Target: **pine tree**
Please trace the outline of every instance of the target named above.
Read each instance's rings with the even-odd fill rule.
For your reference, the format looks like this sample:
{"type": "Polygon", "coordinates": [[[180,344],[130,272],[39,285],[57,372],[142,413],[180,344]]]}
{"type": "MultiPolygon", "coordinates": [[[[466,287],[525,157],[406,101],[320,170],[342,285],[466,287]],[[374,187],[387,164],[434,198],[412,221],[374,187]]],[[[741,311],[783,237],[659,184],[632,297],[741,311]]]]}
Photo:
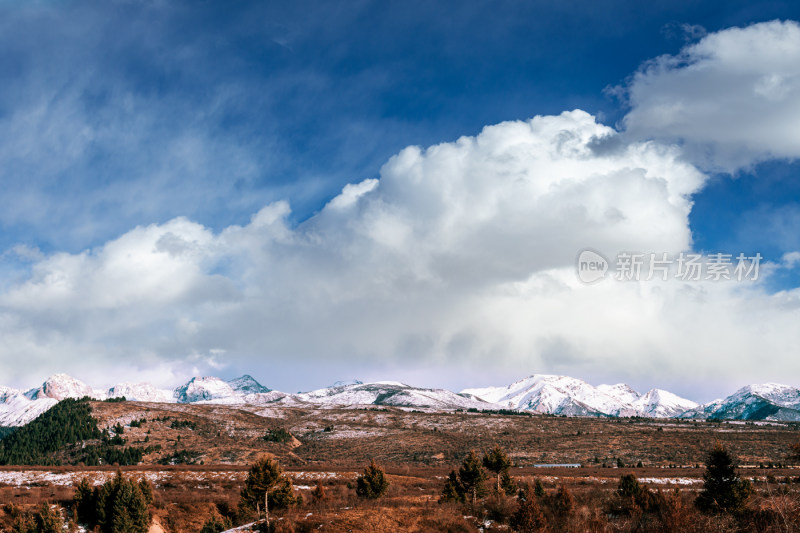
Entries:
{"type": "Polygon", "coordinates": [[[706,470],[703,476],[704,482],[704,487],[701,493],[697,498],[695,503],[702,510],[708,512],[723,512],[738,513],[744,510],[751,493],[750,483],[741,479],[736,471],[735,461],[731,454],[721,444],[717,443],[706,459],[706,470]]]}
{"type": "Polygon", "coordinates": [[[447,479],[443,488],[442,495],[440,499],[440,503],[445,502],[459,502],[463,503],[465,500],[465,491],[461,484],[455,471],[451,471],[447,479]]]}
{"type": "Polygon", "coordinates": [[[150,517],[147,500],[141,491],[139,484],[122,476],[121,472],[118,471],[114,479],[106,482],[98,492],[96,508],[97,524],[103,533],[145,533],[149,530],[150,517]]]}
{"type": "Polygon", "coordinates": [[[519,507],[510,520],[512,529],[521,533],[533,533],[543,531],[546,527],[546,520],[536,498],[529,494],[520,499],[519,507]]]}
{"type": "Polygon", "coordinates": [[[12,533],[36,533],[36,525],[33,516],[29,513],[21,513],[17,516],[12,529],[12,533]]]}
{"type": "Polygon", "coordinates": [[[63,521],[61,517],[57,512],[53,511],[49,504],[45,503],[42,503],[38,511],[34,517],[35,529],[36,533],[62,533],[63,526],[63,521]]]}
{"type": "Polygon", "coordinates": [[[634,498],[638,497],[642,490],[638,480],[633,474],[626,474],[621,477],[617,493],[624,498],[634,498]]]}
{"type": "Polygon", "coordinates": [[[571,492],[566,487],[562,485],[558,489],[555,495],[551,496],[550,506],[554,513],[559,519],[564,520],[570,513],[575,506],[575,499],[571,492]]]}
{"type": "Polygon", "coordinates": [[[75,487],[75,494],[73,500],[75,505],[75,509],[77,521],[83,524],[97,524],[97,519],[96,508],[98,491],[92,487],[87,478],[83,478],[75,487]]]}
{"type": "Polygon", "coordinates": [[[545,492],[544,488],[540,480],[537,478],[534,482],[534,494],[535,496],[540,498],[544,497],[546,493],[545,492]]]}
{"type": "MultiPolygon", "coordinates": [[[[510,459],[504,451],[500,447],[496,445],[493,449],[485,453],[482,459],[483,466],[488,470],[492,472],[496,475],[496,490],[499,494],[502,489],[501,479],[504,475],[507,477],[506,484],[510,483],[510,479],[509,470],[512,464],[510,459]]],[[[516,491],[513,488],[511,494],[516,491]]]]}
{"type": "Polygon", "coordinates": [[[357,478],[356,493],[357,495],[364,498],[375,499],[379,498],[384,495],[390,483],[386,480],[384,471],[372,460],[369,466],[366,467],[363,474],[357,478]]]}
{"type": "Polygon", "coordinates": [[[269,510],[285,508],[298,503],[293,493],[293,488],[290,481],[284,474],[279,464],[271,458],[266,457],[257,461],[250,469],[243,488],[240,493],[239,507],[245,515],[251,515],[263,508],[266,496],[269,510]]]}
{"type": "Polygon", "coordinates": [[[316,486],[311,492],[311,496],[314,503],[319,503],[324,501],[327,499],[327,495],[321,479],[317,479],[316,486]]]}
{"type": "Polygon", "coordinates": [[[517,493],[518,488],[516,483],[507,471],[501,474],[500,485],[500,489],[508,496],[512,496],[517,493]]]}
{"type": "Polygon", "coordinates": [[[227,530],[231,528],[232,526],[231,520],[228,518],[222,518],[214,515],[204,523],[200,533],[220,533],[227,530]]]}
{"type": "Polygon", "coordinates": [[[485,484],[487,475],[480,460],[474,450],[471,450],[463,462],[459,470],[458,477],[460,484],[473,503],[476,503],[477,499],[486,495],[487,491],[485,484]]]}

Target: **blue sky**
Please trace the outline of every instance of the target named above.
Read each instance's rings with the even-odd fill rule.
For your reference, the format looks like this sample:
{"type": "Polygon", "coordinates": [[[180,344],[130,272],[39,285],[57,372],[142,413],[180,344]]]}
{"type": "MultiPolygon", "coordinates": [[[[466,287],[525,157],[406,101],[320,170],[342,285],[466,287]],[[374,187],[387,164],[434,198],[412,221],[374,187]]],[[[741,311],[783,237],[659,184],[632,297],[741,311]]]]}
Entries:
{"type": "MultiPolygon", "coordinates": [[[[159,223],[183,214],[216,229],[244,221],[259,207],[270,200],[290,198],[295,221],[309,217],[348,182],[376,176],[380,165],[406,145],[428,145],[478,133],[484,125],[581,108],[614,125],[626,110],[603,90],[621,83],[647,59],[678,51],[692,35],[683,25],[699,26],[708,31],[772,19],[800,17],[800,9],[793,2],[668,2],[647,3],[539,2],[465,2],[238,3],[234,9],[222,3],[80,2],[41,3],[23,7],[15,2],[3,5],[0,109],[6,120],[15,113],[41,111],[31,135],[49,136],[47,145],[6,158],[2,246],[9,247],[21,242],[47,250],[78,250],[95,246],[137,224],[159,223]],[[171,141],[183,138],[206,152],[200,161],[176,160],[171,141]],[[47,213],[19,209],[26,201],[47,207],[47,213]],[[81,139],[81,127],[95,130],[91,139],[81,139]]],[[[752,179],[715,181],[697,200],[717,207],[693,212],[693,223],[704,246],[736,246],[707,219],[720,217],[719,199],[731,194],[740,200],[723,218],[766,205],[795,205],[798,199],[792,166],[757,171],[771,178],[768,188],[752,179]]],[[[17,134],[7,124],[4,136],[17,134]]]]}
{"type": "MultiPolygon", "coordinates": [[[[595,382],[626,379],[641,387],[674,385],[690,396],[714,374],[712,363],[690,384],[683,384],[677,363],[656,380],[663,356],[646,354],[634,368],[615,358],[589,355],[602,335],[571,342],[556,328],[507,344],[485,339],[509,335],[501,325],[475,334],[475,318],[456,326],[446,319],[447,339],[403,321],[418,307],[431,304],[420,296],[399,317],[386,312],[387,344],[357,338],[362,317],[393,307],[400,295],[369,300],[369,291],[408,291],[404,275],[428,280],[415,265],[417,240],[392,262],[409,266],[403,275],[372,262],[378,252],[362,250],[361,241],[343,229],[368,224],[358,214],[334,220],[324,207],[348,185],[379,178],[382,206],[418,206],[423,221],[430,198],[418,190],[391,196],[392,157],[410,146],[427,147],[479,135],[485,126],[581,109],[615,131],[623,143],[654,142],[681,148],[681,158],[703,174],[703,181],[670,193],[693,203],[686,227],[663,225],[650,241],[607,241],[651,246],[652,251],[759,252],[779,267],[759,288],[758,301],[782,293],[793,302],[800,279],[790,257],[800,249],[800,171],[790,138],[775,148],[709,131],[701,136],[653,123],[651,102],[693,96],[679,82],[691,69],[672,62],[663,76],[646,68],[660,57],[680,55],[709,35],[773,20],[800,20],[800,6],[791,1],[536,2],[7,2],[0,2],[0,232],[3,327],[20,335],[2,350],[2,372],[18,383],[58,371],[91,375],[94,361],[107,358],[108,373],[152,379],[152,367],[171,380],[196,372],[232,375],[246,370],[276,388],[306,388],[349,377],[401,379],[451,387],[483,385],[473,367],[499,350],[510,358],[489,377],[501,381],[537,372],[567,373],[595,382]],[[176,280],[154,278],[150,286],[124,295],[98,296],[130,281],[116,271],[97,286],[94,277],[111,268],[102,260],[138,229],[193,234],[192,243],[210,243],[190,270],[207,276],[173,300],[145,299],[148,289],[170,294],[176,280]],[[238,312],[268,320],[319,329],[326,315],[317,316],[286,302],[309,297],[299,287],[304,283],[323,291],[357,279],[370,305],[337,294],[326,312],[349,317],[353,331],[323,358],[325,342],[307,346],[290,335],[265,343],[255,325],[227,338],[218,324],[241,324],[243,315],[204,315],[204,307],[243,306],[238,312]],[[294,240],[328,239],[326,248],[300,257],[286,244],[249,243],[273,260],[295,261],[295,275],[221,247],[232,227],[255,228],[254,217],[271,205],[294,240]],[[284,293],[252,279],[259,269],[293,291],[284,293]],[[76,303],[98,299],[86,312],[104,325],[76,320],[76,303]],[[64,278],[74,300],[43,306],[64,288],[54,281],[64,278]],[[327,279],[324,272],[350,260],[364,266],[327,279]],[[448,383],[434,383],[431,368],[458,368],[448,383]],[[13,360],[23,353],[35,353],[36,368],[22,367],[13,360]],[[42,309],[24,300],[39,297],[42,309]]],[[[454,321],[465,305],[454,294],[484,295],[487,287],[531,280],[528,256],[511,258],[499,241],[548,243],[548,237],[511,231],[495,235],[483,226],[493,245],[452,256],[480,263],[486,255],[503,259],[469,272],[457,261],[429,268],[453,286],[435,302],[454,321]]],[[[800,372],[778,372],[786,352],[759,380],[800,379],[800,372]]],[[[664,331],[627,347],[657,355],[664,331]]],[[[741,385],[748,373],[727,372],[714,390],[741,385]]],[[[796,78],[782,72],[757,74],[789,88],[796,78]]],[[[607,242],[594,234],[576,232],[587,246],[607,242]]],[[[536,262],[541,270],[560,267],[566,260],[536,262]]],[[[793,92],[777,95],[793,110],[793,92]]],[[[146,272],[131,267],[130,276],[149,279],[146,272]]],[[[380,229],[382,239],[397,238],[398,232],[380,229]]],[[[744,112],[740,129],[751,127],[744,112]]],[[[552,250],[542,243],[540,257],[552,250]]]]}

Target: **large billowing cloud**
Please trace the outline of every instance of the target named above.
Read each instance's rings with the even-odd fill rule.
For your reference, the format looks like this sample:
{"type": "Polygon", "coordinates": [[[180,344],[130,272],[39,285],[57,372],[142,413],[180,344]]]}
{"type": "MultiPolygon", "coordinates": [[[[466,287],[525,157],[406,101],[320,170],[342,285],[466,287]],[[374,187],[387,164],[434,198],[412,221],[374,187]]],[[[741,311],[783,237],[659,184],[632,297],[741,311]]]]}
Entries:
{"type": "MultiPolygon", "coordinates": [[[[703,184],[703,174],[683,161],[675,148],[649,142],[625,144],[616,132],[582,111],[487,126],[479,135],[423,149],[409,146],[385,164],[378,179],[349,185],[315,216],[295,228],[288,223],[289,204],[279,201],[260,210],[246,226],[231,226],[217,233],[184,218],[134,229],[96,249],[77,254],[56,253],[35,261],[29,278],[7,289],[0,297],[1,373],[39,380],[42,368],[61,369],[104,382],[140,377],[168,384],[191,372],[251,371],[274,386],[278,375],[292,387],[317,386],[340,377],[380,371],[428,385],[458,386],[546,371],[664,383],[683,375],[691,365],[698,379],[735,361],[740,370],[769,372],[774,368],[752,352],[789,353],[797,343],[798,294],[767,295],[756,287],[668,282],[580,284],[572,268],[577,251],[587,245],[605,251],[634,250],[676,253],[692,248],[689,228],[690,196],[703,184]],[[453,369],[449,376],[415,374],[437,366],[453,369]],[[31,363],[24,371],[15,362],[22,357],[31,363]]],[[[800,375],[800,362],[781,356],[782,375],[800,375]]]]}
{"type": "Polygon", "coordinates": [[[769,158],[800,158],[800,25],[793,21],[772,21],[741,28],[732,28],[707,35],[698,42],[686,47],[676,56],[666,55],[649,62],[633,76],[627,89],[631,110],[624,120],[627,132],[634,136],[681,142],[690,157],[707,167],[729,171],[769,158]]]}
{"type": "Polygon", "coordinates": [[[295,226],[288,201],[273,202],[254,214],[249,223],[213,230],[187,218],[133,228],[100,246],[80,253],[43,253],[26,246],[12,252],[31,264],[29,271],[6,278],[0,292],[0,374],[22,386],[40,380],[46,372],[67,371],[98,384],[141,378],[169,386],[194,373],[229,374],[248,371],[272,386],[290,389],[316,387],[346,377],[405,379],[417,384],[453,387],[499,383],[535,372],[565,373],[593,380],[628,380],[639,387],[664,386],[701,401],[749,381],[799,380],[800,289],[770,294],[763,282],[777,269],[797,269],[794,254],[762,269],[762,283],[655,281],[580,284],[573,269],[577,251],[588,246],[610,254],[625,251],[677,253],[693,248],[688,219],[692,195],[702,187],[706,176],[688,162],[732,170],[769,157],[798,157],[800,31],[797,24],[775,22],[710,34],[675,57],[659,57],[635,75],[629,88],[631,108],[622,134],[579,111],[487,126],[479,135],[425,148],[407,147],[384,164],[378,179],[354,180],[314,216],[295,226]]]}

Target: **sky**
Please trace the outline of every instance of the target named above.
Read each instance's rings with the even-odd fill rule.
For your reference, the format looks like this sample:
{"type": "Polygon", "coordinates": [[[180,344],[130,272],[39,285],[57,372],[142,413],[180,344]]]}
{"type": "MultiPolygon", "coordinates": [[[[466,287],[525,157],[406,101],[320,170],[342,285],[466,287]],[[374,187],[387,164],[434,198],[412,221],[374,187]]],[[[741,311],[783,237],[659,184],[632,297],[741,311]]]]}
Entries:
{"type": "Polygon", "coordinates": [[[232,378],[247,372],[269,387],[288,392],[314,389],[342,379],[393,380],[450,390],[508,383],[535,373],[566,374],[595,384],[625,382],[642,391],[658,386],[700,402],[724,396],[749,383],[778,382],[800,387],[800,6],[790,1],[608,1],[310,2],[2,1],[0,12],[0,384],[28,388],[59,371],[98,386],[143,380],[171,388],[198,374],[232,378]],[[700,256],[706,264],[716,254],[761,256],[757,280],[676,279],[677,260],[668,279],[614,279],[617,256],[626,252],[700,256]],[[607,278],[587,285],[576,273],[576,257],[588,247],[611,261],[607,278]]]}

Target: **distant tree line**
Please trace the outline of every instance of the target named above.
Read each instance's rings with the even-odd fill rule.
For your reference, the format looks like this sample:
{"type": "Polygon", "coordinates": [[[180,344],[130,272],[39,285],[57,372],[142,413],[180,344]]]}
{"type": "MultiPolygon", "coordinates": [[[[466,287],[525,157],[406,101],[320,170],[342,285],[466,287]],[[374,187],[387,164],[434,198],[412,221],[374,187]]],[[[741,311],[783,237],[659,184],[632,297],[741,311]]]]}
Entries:
{"type": "Polygon", "coordinates": [[[64,455],[69,457],[68,462],[72,464],[83,463],[91,466],[103,464],[135,465],[142,461],[142,456],[152,450],[132,447],[120,448],[127,441],[120,435],[123,431],[121,425],[117,425],[113,436],[106,430],[101,431],[98,427],[97,421],[91,414],[90,398],[86,397],[79,399],[64,399],[29,423],[5,436],[0,442],[0,465],[58,465],[62,463],[57,453],[68,449],[70,445],[85,441],[98,440],[99,444],[91,444],[64,455]]]}
{"type": "Polygon", "coordinates": [[[102,433],[97,426],[97,422],[91,415],[91,408],[86,397],[78,400],[72,399],[63,400],[20,429],[0,440],[0,464],[7,465],[12,464],[31,465],[35,464],[52,465],[57,463],[53,454],[68,445],[79,441],[102,438],[102,433]]]}

